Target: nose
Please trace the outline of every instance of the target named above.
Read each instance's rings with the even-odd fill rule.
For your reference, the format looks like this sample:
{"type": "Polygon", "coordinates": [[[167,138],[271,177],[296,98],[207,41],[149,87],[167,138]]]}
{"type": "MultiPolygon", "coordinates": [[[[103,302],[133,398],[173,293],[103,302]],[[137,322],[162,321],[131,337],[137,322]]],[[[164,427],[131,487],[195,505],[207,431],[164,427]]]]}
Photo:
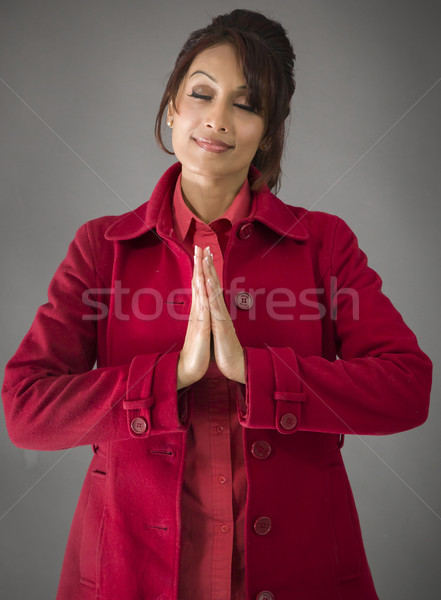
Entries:
{"type": "Polygon", "coordinates": [[[230,129],[230,122],[228,113],[227,108],[223,103],[217,103],[211,106],[211,110],[207,114],[205,120],[205,127],[214,131],[224,132],[228,132],[230,129]]]}

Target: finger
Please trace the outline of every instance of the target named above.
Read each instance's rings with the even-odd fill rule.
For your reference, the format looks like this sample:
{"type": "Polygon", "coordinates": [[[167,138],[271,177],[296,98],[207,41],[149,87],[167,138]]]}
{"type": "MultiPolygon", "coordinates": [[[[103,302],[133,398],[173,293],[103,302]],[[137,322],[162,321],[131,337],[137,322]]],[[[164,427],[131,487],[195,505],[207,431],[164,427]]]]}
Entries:
{"type": "Polygon", "coordinates": [[[202,266],[202,252],[200,248],[197,249],[195,261],[197,300],[198,306],[199,320],[210,320],[210,314],[209,301],[206,293],[205,284],[205,277],[202,266]]]}
{"type": "Polygon", "coordinates": [[[219,279],[217,275],[211,255],[207,255],[203,261],[203,267],[205,275],[205,280],[207,284],[208,298],[210,304],[210,308],[218,320],[225,320],[229,314],[225,304],[219,279]]]}
{"type": "Polygon", "coordinates": [[[194,272],[195,270],[196,305],[197,321],[203,321],[204,317],[204,311],[203,300],[201,292],[202,284],[201,277],[201,273],[200,258],[196,253],[195,258],[195,263],[194,272]]]}
{"type": "Polygon", "coordinates": [[[203,254],[200,248],[200,253],[198,257],[198,272],[200,284],[200,291],[201,299],[205,308],[208,312],[210,311],[208,294],[206,288],[206,275],[205,271],[203,267],[203,254]]]}
{"type": "Polygon", "coordinates": [[[194,256],[194,263],[193,274],[191,282],[191,293],[192,297],[191,300],[190,315],[189,319],[193,320],[197,319],[200,311],[199,306],[199,301],[198,284],[197,275],[196,256],[194,256]]]}
{"type": "Polygon", "coordinates": [[[204,317],[203,300],[201,294],[202,281],[200,260],[201,250],[196,244],[194,250],[194,262],[193,277],[192,281],[194,296],[194,312],[197,320],[201,321],[204,317]]]}
{"type": "Polygon", "coordinates": [[[214,263],[213,258],[213,254],[210,253],[210,249],[208,246],[205,250],[205,254],[203,258],[204,271],[207,277],[211,277],[209,278],[215,280],[216,285],[220,287],[220,280],[217,273],[214,263]]]}

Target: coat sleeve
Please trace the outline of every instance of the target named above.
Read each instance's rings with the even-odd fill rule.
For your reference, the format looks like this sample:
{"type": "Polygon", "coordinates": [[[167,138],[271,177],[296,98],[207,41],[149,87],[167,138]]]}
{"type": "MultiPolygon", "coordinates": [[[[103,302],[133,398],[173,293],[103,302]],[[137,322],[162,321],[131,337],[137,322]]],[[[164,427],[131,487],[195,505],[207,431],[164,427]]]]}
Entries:
{"type": "Polygon", "coordinates": [[[178,399],[189,389],[177,390],[177,364],[180,349],[173,347],[166,353],[136,355],[129,364],[94,368],[97,357],[97,325],[96,310],[103,310],[99,302],[91,302],[91,290],[97,290],[97,275],[86,223],[78,230],[65,258],[55,273],[48,290],[48,302],[39,308],[31,327],[15,354],[6,366],[2,392],[7,428],[12,442],[19,447],[40,450],[58,450],[80,445],[144,437],[154,434],[182,431],[188,429],[188,423],[182,423],[178,414],[178,399]]]}
{"type": "Polygon", "coordinates": [[[344,221],[337,217],[332,243],[330,281],[336,285],[326,310],[331,311],[336,355],[334,361],[320,356],[301,356],[290,347],[245,347],[246,385],[238,384],[238,408],[239,420],[244,427],[277,429],[281,434],[292,434],[299,430],[343,434],[388,434],[406,430],[420,425],[427,419],[431,385],[432,363],[419,347],[415,336],[390,301],[381,291],[382,282],[378,274],[368,266],[366,256],[360,249],[355,235],[344,221]]]}

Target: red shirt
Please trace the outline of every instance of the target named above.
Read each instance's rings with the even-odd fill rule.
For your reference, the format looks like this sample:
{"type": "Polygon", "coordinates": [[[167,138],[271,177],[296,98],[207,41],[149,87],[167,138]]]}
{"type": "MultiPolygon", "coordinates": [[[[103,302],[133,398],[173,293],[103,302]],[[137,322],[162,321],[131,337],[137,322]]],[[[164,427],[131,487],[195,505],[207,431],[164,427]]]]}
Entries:
{"type": "MultiPolygon", "coordinates": [[[[193,385],[193,404],[191,408],[191,423],[187,435],[187,447],[181,508],[182,521],[180,579],[179,600],[245,600],[245,586],[244,525],[247,484],[243,453],[242,428],[238,420],[235,396],[237,383],[223,376],[213,359],[204,377],[193,385]]],[[[247,179],[226,212],[219,218],[206,224],[191,211],[184,201],[181,190],[181,175],[176,185],[172,207],[173,223],[176,234],[192,257],[195,244],[202,248],[210,246],[218,276],[222,285],[223,257],[231,228],[236,221],[249,215],[251,204],[251,190],[247,179]]]]}

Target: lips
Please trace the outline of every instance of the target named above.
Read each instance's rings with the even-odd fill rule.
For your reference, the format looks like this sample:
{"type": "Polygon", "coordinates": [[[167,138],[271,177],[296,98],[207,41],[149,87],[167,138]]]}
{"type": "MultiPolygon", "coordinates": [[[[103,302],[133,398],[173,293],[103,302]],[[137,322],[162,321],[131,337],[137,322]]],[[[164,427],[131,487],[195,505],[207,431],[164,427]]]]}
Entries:
{"type": "Polygon", "coordinates": [[[193,138],[197,145],[203,149],[210,152],[219,153],[227,151],[233,147],[220,140],[215,139],[198,137],[199,138],[193,138]]]}

